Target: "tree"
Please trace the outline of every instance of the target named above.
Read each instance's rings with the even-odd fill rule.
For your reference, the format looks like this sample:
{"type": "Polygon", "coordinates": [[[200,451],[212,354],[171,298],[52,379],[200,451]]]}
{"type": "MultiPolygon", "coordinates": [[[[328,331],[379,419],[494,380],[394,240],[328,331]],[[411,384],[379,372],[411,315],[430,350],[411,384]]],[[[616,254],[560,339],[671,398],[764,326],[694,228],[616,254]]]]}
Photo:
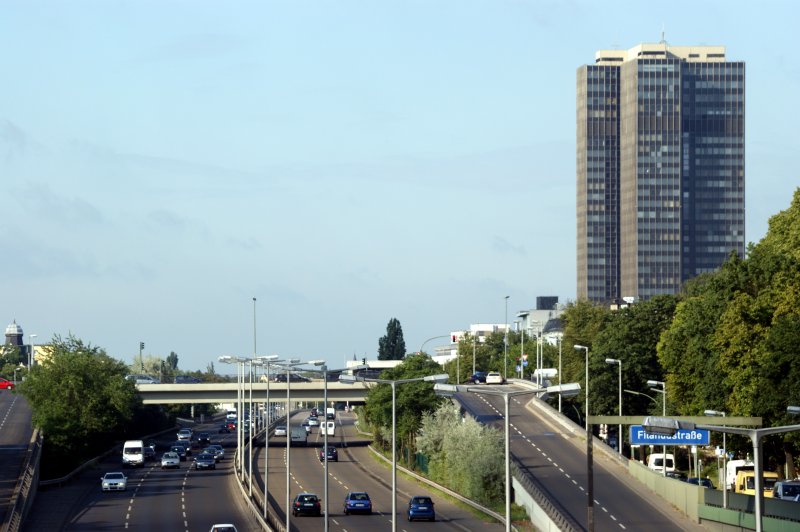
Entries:
{"type": "Polygon", "coordinates": [[[47,442],[45,446],[53,455],[66,457],[69,462],[82,459],[108,447],[124,430],[141,404],[133,382],[125,378],[129,368],[123,363],[108,356],[103,349],[87,344],[71,335],[64,340],[56,334],[50,343],[50,355],[39,365],[35,366],[19,388],[19,392],[27,398],[31,407],[33,424],[43,430],[47,442]]]}
{"type": "Polygon", "coordinates": [[[422,415],[421,425],[416,437],[418,451],[428,457],[428,474],[430,478],[469,498],[491,505],[495,504],[502,499],[504,484],[503,470],[504,458],[504,438],[500,431],[477,422],[471,418],[462,419],[458,407],[451,402],[445,402],[434,412],[429,412],[422,415]]]}
{"type": "Polygon", "coordinates": [[[406,349],[401,324],[396,318],[391,318],[387,324],[386,335],[379,339],[379,343],[378,360],[401,360],[405,357],[406,349]]]}
{"type": "MultiPolygon", "coordinates": [[[[397,438],[403,448],[409,444],[413,447],[413,439],[420,426],[422,412],[435,410],[442,400],[433,392],[433,383],[419,381],[396,385],[396,404],[397,438]]],[[[389,440],[392,426],[392,393],[390,384],[378,384],[367,393],[364,411],[367,423],[380,429],[378,436],[385,443],[389,440]]],[[[441,373],[441,366],[425,355],[410,355],[398,366],[383,371],[380,379],[395,380],[414,378],[441,373]]]]}
{"type": "Polygon", "coordinates": [[[178,355],[173,350],[169,354],[166,359],[166,363],[169,369],[174,373],[178,368],[178,355]]]}

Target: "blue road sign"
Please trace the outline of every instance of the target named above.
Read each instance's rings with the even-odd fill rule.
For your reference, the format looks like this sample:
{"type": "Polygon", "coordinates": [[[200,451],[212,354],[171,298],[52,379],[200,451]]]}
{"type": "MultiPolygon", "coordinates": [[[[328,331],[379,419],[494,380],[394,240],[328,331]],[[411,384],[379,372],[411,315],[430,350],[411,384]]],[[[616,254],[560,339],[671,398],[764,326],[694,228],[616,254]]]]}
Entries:
{"type": "Polygon", "coordinates": [[[709,430],[695,429],[693,430],[679,429],[674,436],[669,436],[657,434],[648,434],[641,425],[632,425],[630,428],[630,443],[636,445],[708,445],[710,441],[709,430]]]}

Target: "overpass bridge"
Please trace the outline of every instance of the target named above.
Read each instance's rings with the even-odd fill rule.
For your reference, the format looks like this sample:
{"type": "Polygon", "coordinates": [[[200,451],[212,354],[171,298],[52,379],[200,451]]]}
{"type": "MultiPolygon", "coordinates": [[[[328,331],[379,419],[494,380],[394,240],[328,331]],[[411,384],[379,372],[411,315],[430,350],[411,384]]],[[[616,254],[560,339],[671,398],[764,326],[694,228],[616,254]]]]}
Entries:
{"type": "MultiPolygon", "coordinates": [[[[249,401],[251,386],[253,402],[262,402],[266,400],[267,388],[269,388],[270,403],[286,402],[287,390],[287,383],[246,382],[242,383],[228,383],[166,384],[136,384],[138,391],[144,404],[165,404],[232,403],[237,401],[239,391],[244,389],[245,399],[249,401]]],[[[375,383],[358,382],[347,384],[336,381],[327,382],[328,401],[358,403],[364,402],[366,394],[375,383]]],[[[291,401],[323,401],[325,383],[322,379],[308,382],[294,382],[288,384],[291,401]]]]}

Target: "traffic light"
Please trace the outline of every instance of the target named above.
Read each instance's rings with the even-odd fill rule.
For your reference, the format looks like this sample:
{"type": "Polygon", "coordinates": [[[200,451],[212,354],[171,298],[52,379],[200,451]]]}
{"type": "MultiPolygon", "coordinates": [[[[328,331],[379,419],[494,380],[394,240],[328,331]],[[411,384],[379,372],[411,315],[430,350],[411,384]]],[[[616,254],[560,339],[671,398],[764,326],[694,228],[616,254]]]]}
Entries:
{"type": "Polygon", "coordinates": [[[362,359],[362,365],[366,365],[366,359],[364,356],[362,359]]]}
{"type": "Polygon", "coordinates": [[[140,350],[143,350],[145,346],[144,342],[140,342],[139,345],[140,350]]]}

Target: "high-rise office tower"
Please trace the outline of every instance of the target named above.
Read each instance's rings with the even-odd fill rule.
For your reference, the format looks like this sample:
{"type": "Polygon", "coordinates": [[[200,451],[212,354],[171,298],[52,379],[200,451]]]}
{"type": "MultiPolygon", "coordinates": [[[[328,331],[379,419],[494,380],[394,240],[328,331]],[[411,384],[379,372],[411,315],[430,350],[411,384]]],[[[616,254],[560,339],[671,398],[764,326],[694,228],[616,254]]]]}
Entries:
{"type": "Polygon", "coordinates": [[[720,267],[733,250],[744,256],[745,192],[745,64],[726,61],[724,46],[673,47],[664,43],[639,45],[629,50],[598,50],[595,64],[580,67],[577,72],[577,298],[612,303],[628,297],[647,299],[657,294],[676,293],[685,280],[720,267]]]}

